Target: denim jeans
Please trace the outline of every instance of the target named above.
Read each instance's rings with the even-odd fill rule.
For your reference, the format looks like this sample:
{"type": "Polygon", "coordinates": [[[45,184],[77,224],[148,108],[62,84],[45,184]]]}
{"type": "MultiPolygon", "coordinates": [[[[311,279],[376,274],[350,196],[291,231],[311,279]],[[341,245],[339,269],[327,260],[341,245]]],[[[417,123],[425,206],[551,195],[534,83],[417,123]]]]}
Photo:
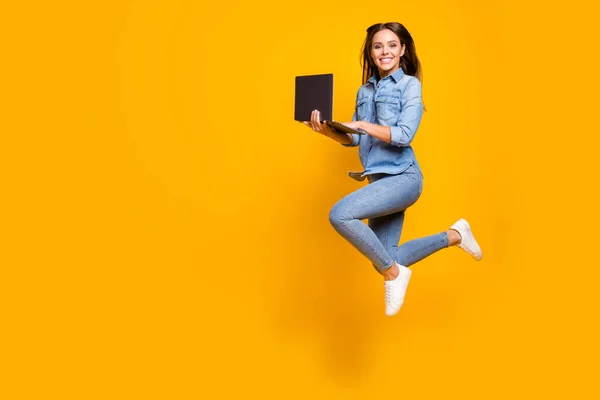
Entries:
{"type": "Polygon", "coordinates": [[[381,272],[392,266],[394,262],[408,267],[439,250],[448,247],[448,238],[446,232],[440,233],[410,241],[398,246],[405,216],[405,210],[417,201],[421,194],[423,186],[423,178],[421,172],[412,164],[407,170],[397,175],[379,174],[368,175],[369,184],[343,198],[334,205],[330,212],[329,219],[335,230],[370,260],[376,269],[381,272]],[[362,223],[363,219],[368,219],[368,224],[362,223]]]}

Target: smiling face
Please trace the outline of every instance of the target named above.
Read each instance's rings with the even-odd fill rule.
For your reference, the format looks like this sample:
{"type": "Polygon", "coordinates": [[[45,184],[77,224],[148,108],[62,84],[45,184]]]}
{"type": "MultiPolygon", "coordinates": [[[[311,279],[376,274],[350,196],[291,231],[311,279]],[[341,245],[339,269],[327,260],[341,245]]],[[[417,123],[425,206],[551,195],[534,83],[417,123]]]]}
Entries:
{"type": "Polygon", "coordinates": [[[405,45],[401,45],[399,37],[392,31],[388,29],[384,29],[374,34],[371,47],[371,56],[378,69],[380,78],[383,78],[393,73],[400,68],[400,57],[405,53],[405,45]]]}

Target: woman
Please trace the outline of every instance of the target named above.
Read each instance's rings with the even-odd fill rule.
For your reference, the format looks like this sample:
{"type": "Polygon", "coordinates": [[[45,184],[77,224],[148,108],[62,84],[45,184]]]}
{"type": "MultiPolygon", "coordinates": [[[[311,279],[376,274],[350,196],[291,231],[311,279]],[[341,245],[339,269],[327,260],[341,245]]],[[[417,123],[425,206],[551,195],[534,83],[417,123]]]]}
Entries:
{"type": "Polygon", "coordinates": [[[368,185],[348,195],[335,204],[330,213],[330,220],[335,230],[368,258],[384,278],[386,315],[395,315],[402,306],[411,273],[409,266],[444,248],[457,245],[477,260],[481,260],[482,254],[467,221],[461,219],[444,232],[410,241],[398,246],[406,209],[417,201],[421,194],[423,186],[423,176],[411,145],[421,119],[423,108],[421,84],[422,74],[413,39],[404,26],[396,22],[375,24],[367,29],[367,34],[363,47],[363,84],[358,91],[355,111],[351,122],[344,124],[365,134],[349,134],[333,130],[326,124],[322,124],[318,109],[312,112],[310,122],[303,122],[310,128],[348,147],[359,146],[359,156],[365,171],[349,173],[351,177],[359,181],[368,178],[368,185]],[[368,219],[368,225],[363,223],[362,219],[368,219]]]}

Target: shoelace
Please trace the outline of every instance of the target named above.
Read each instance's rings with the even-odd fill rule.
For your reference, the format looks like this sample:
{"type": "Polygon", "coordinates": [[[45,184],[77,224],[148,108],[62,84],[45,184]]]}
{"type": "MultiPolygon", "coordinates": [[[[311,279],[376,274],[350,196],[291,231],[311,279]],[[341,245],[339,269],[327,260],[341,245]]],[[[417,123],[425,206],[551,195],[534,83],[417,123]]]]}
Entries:
{"type": "Polygon", "coordinates": [[[393,292],[393,288],[392,285],[387,285],[386,283],[385,288],[385,303],[387,304],[391,304],[393,299],[392,292],[393,292]]]}

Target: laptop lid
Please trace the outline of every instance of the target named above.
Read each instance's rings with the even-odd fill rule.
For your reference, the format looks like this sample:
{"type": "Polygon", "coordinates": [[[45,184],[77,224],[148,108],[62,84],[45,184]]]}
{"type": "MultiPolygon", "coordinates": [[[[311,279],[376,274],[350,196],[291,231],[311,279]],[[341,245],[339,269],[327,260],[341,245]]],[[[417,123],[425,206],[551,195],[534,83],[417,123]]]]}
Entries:
{"type": "Polygon", "coordinates": [[[321,74],[319,75],[314,75],[296,76],[295,89],[295,121],[310,121],[312,111],[316,109],[320,111],[322,121],[332,121],[333,95],[333,74],[321,74]]]}

